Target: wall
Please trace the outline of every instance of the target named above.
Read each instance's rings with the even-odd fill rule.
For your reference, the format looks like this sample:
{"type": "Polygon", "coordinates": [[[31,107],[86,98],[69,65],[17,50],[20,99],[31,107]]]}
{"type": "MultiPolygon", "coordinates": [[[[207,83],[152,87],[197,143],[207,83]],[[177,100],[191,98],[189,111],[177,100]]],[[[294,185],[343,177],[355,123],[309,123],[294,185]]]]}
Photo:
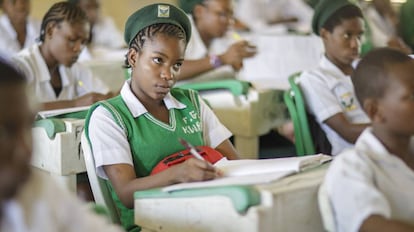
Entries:
{"type": "MultiPolygon", "coordinates": [[[[150,0],[101,0],[101,5],[103,14],[108,15],[112,17],[120,30],[123,31],[124,29],[124,25],[126,21],[128,16],[141,7],[151,3],[159,2],[163,2],[175,4],[178,1],[174,0],[162,0],[158,1],[150,0]]],[[[58,2],[57,0],[32,0],[32,16],[40,20],[41,20],[43,16],[53,3],[58,2]]]]}

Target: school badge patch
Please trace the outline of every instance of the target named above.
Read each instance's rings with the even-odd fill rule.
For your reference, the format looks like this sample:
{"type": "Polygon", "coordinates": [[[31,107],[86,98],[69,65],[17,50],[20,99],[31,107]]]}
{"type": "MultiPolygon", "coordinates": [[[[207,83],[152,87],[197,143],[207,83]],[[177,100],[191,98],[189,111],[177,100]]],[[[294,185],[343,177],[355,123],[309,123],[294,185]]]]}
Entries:
{"type": "Polygon", "coordinates": [[[169,18],[170,16],[170,6],[166,5],[158,5],[158,17],[165,18],[169,18]]]}

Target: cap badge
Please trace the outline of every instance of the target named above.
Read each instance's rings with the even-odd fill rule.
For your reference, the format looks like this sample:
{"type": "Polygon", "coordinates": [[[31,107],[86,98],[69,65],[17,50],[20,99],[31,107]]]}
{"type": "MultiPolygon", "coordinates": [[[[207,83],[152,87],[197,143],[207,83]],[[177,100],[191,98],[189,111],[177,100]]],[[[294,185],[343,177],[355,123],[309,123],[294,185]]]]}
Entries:
{"type": "Polygon", "coordinates": [[[167,18],[171,17],[170,16],[170,6],[166,5],[158,5],[158,17],[167,18]]]}

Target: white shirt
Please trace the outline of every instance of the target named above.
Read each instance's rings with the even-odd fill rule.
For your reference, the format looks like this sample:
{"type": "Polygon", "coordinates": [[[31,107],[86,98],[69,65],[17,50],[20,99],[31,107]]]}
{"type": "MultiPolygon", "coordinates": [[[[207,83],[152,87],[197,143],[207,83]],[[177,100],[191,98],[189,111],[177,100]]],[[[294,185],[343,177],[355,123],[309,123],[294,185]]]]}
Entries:
{"type": "Polygon", "coordinates": [[[349,232],[358,231],[364,220],[373,214],[383,216],[386,218],[393,219],[410,224],[414,226],[414,202],[412,199],[414,195],[414,172],[399,158],[389,153],[383,145],[372,133],[370,128],[367,128],[358,139],[354,149],[346,151],[335,158],[326,175],[325,182],[328,195],[334,212],[336,225],[338,232],[349,232]]]}
{"type": "MultiPolygon", "coordinates": [[[[94,155],[98,176],[107,180],[107,177],[102,166],[114,164],[129,164],[133,166],[132,156],[130,146],[128,142],[126,133],[116,122],[110,112],[100,105],[93,112],[89,124],[89,136],[94,155]]],[[[204,102],[200,97],[199,97],[202,127],[203,131],[203,138],[206,146],[216,147],[231,136],[231,132],[220,123],[218,119],[209,107],[204,102]]],[[[143,114],[148,112],[141,102],[135,96],[130,87],[130,80],[127,80],[123,86],[120,93],[128,108],[134,117],[138,117],[143,114]]],[[[175,108],[183,110],[186,106],[173,97],[169,92],[164,98],[164,102],[168,110],[175,108]]]]}
{"type": "Polygon", "coordinates": [[[120,232],[123,231],[122,229],[110,224],[108,220],[91,211],[89,206],[83,204],[73,195],[63,189],[55,183],[53,179],[38,175],[35,171],[29,180],[19,192],[16,198],[7,202],[3,208],[3,214],[0,223],[0,231],[9,232],[52,232],[63,231],[68,232],[91,231],[120,232]]]}
{"type": "Polygon", "coordinates": [[[21,47],[17,39],[17,34],[10,21],[7,15],[4,14],[0,16],[0,52],[9,56],[16,54],[24,48],[27,48],[31,46],[36,43],[36,39],[39,37],[40,29],[40,22],[37,21],[29,17],[27,18],[26,31],[26,37],[23,48],[21,47]]]}
{"type": "Polygon", "coordinates": [[[90,70],[78,63],[73,64],[71,67],[66,67],[62,65],[59,66],[59,72],[61,76],[62,84],[62,89],[58,97],[56,95],[50,82],[51,78],[48,68],[39,50],[39,45],[36,44],[31,47],[23,50],[15,56],[13,57],[13,61],[17,66],[25,75],[28,81],[29,91],[35,94],[39,102],[48,102],[62,100],[72,100],[88,93],[95,92],[105,94],[109,92],[109,88],[103,84],[103,82],[99,79],[95,78],[90,70]]]}
{"type": "Polygon", "coordinates": [[[92,31],[93,35],[92,40],[92,45],[98,47],[103,47],[109,49],[118,49],[124,47],[125,45],[122,34],[121,33],[117,28],[112,18],[105,16],[101,16],[98,21],[94,24],[92,31]]]}
{"type": "Polygon", "coordinates": [[[335,155],[339,153],[346,148],[352,147],[354,145],[345,140],[335,131],[323,122],[338,113],[343,113],[349,122],[354,124],[361,123],[369,123],[370,120],[362,109],[356,97],[350,76],[346,76],[343,72],[324,56],[323,56],[320,62],[319,67],[314,70],[303,72],[300,78],[300,84],[305,100],[309,112],[315,116],[318,123],[320,124],[332,146],[332,154],[335,155]]]}
{"type": "Polygon", "coordinates": [[[269,25],[270,22],[280,19],[294,17],[298,19],[298,22],[286,24],[290,27],[296,30],[304,32],[311,32],[311,22],[313,14],[313,9],[301,0],[239,0],[236,5],[235,10],[235,17],[247,25],[254,31],[265,31],[273,27],[285,27],[282,25],[269,25]]]}

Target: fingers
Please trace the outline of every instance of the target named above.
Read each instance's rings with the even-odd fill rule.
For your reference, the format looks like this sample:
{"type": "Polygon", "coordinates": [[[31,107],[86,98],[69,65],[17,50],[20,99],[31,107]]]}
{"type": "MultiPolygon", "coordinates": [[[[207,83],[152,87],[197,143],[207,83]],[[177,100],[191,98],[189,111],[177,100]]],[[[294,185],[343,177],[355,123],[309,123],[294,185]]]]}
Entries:
{"type": "Polygon", "coordinates": [[[192,182],[197,181],[210,180],[215,178],[219,176],[218,175],[217,171],[214,166],[207,162],[193,158],[187,160],[183,163],[179,165],[177,165],[181,170],[180,174],[181,176],[179,179],[183,182],[192,182]]]}

